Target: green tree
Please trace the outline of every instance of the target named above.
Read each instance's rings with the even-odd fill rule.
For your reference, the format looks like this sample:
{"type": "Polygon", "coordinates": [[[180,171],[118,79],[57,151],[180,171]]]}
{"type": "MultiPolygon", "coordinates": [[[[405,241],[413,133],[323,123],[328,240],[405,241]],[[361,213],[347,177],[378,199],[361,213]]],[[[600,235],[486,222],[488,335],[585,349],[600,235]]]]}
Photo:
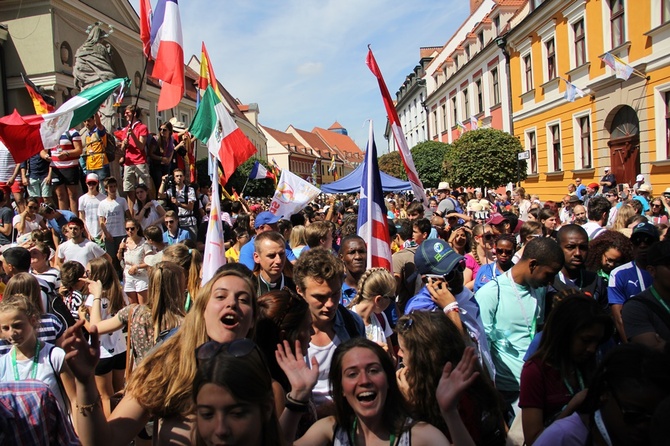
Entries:
{"type": "MultiPolygon", "coordinates": [[[[257,158],[251,158],[238,167],[229,180],[225,187],[228,192],[232,194],[233,187],[241,196],[243,188],[244,188],[244,196],[263,197],[274,195],[275,185],[273,179],[249,180],[245,189],[244,185],[257,158]]],[[[196,161],[196,168],[198,172],[198,177],[201,182],[203,178],[208,177],[208,173],[207,158],[196,161]]],[[[270,171],[269,165],[261,160],[258,161],[270,171]]]]}
{"type": "Polygon", "coordinates": [[[380,171],[392,176],[403,180],[407,180],[406,174],[400,158],[399,152],[394,151],[389,153],[385,154],[378,158],[379,167],[380,171]]]}
{"type": "MultiPolygon", "coordinates": [[[[494,129],[481,129],[467,132],[457,139],[454,143],[446,158],[446,163],[448,167],[448,178],[451,183],[459,186],[495,188],[517,180],[517,155],[523,150],[518,139],[506,132],[494,129]]],[[[521,160],[520,165],[521,180],[526,179],[526,160],[521,160]]]]}
{"type": "Polygon", "coordinates": [[[412,157],[419,177],[425,188],[433,187],[437,187],[440,181],[445,179],[446,173],[444,166],[444,159],[450,149],[450,145],[448,144],[436,141],[427,141],[415,145],[411,150],[412,157]]]}

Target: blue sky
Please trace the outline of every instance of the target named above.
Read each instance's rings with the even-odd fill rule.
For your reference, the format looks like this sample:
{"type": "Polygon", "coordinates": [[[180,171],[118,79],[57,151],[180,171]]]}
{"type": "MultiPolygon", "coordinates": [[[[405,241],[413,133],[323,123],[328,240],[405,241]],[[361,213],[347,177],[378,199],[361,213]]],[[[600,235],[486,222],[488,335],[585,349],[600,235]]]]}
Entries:
{"type": "MultiPolygon", "coordinates": [[[[336,120],[344,126],[357,144],[364,150],[368,134],[367,119],[373,118],[378,151],[385,152],[387,144],[383,137],[386,116],[376,80],[365,64],[368,43],[370,44],[393,97],[405,78],[418,63],[420,46],[442,46],[468,16],[470,3],[466,0],[417,0],[410,2],[379,0],[288,0],[278,1],[256,0],[182,0],[180,6],[186,62],[193,53],[200,59],[201,41],[205,41],[217,78],[232,94],[244,103],[259,103],[261,124],[283,131],[291,124],[309,131],[315,126],[327,128],[336,120]]],[[[131,0],[131,4],[138,11],[139,0],[131,0]]]]}

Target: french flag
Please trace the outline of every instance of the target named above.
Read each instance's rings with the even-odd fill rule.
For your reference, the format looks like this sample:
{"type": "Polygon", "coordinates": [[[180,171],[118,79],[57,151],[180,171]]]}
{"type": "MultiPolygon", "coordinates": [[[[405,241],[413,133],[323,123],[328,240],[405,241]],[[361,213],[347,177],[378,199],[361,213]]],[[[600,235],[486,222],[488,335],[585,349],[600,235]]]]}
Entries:
{"type": "Polygon", "coordinates": [[[270,172],[258,161],[256,161],[250,173],[249,178],[253,180],[258,179],[272,178],[273,179],[276,177],[270,172]]]}
{"type": "Polygon", "coordinates": [[[184,66],[182,30],[178,4],[177,0],[159,0],[151,24],[151,54],[155,62],[151,76],[163,80],[157,107],[158,112],[176,107],[184,95],[184,66]]]}
{"type": "Polygon", "coordinates": [[[376,267],[381,267],[391,271],[391,258],[390,237],[386,212],[382,191],[381,179],[379,171],[376,146],[374,141],[373,124],[370,120],[369,136],[364,163],[361,183],[359,211],[357,224],[358,228],[358,234],[363,238],[367,245],[367,264],[369,268],[376,267]]]}

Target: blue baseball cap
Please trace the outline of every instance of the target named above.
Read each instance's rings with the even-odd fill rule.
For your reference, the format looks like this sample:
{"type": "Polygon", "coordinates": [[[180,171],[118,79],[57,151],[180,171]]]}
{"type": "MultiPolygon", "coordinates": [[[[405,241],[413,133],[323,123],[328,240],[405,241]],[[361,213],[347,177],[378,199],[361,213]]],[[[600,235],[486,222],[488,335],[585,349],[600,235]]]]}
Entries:
{"type": "Polygon", "coordinates": [[[276,223],[281,219],[277,216],[268,211],[265,211],[258,214],[255,219],[254,225],[256,229],[263,225],[271,225],[276,223]]]}
{"type": "Polygon", "coordinates": [[[415,266],[419,274],[430,274],[445,275],[449,273],[459,262],[463,260],[463,256],[460,255],[453,250],[448,243],[441,239],[427,239],[421,243],[415,254],[415,266]]]}

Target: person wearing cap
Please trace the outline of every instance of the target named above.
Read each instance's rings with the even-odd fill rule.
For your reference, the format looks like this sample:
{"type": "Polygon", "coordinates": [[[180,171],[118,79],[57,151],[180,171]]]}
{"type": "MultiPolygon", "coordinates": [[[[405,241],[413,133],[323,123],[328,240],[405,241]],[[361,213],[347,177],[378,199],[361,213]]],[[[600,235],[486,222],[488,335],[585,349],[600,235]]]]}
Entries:
{"type": "Polygon", "coordinates": [[[489,372],[490,376],[494,376],[495,372],[484,330],[484,325],[481,318],[479,309],[472,292],[464,286],[463,272],[465,268],[465,259],[451,248],[448,243],[440,239],[430,239],[421,244],[416,251],[414,261],[416,272],[407,280],[421,284],[420,290],[406,302],[405,314],[415,311],[434,311],[442,309],[465,335],[467,339],[474,340],[477,344],[480,359],[489,372]]]}
{"type": "Polygon", "coordinates": [[[584,204],[588,209],[588,203],[590,199],[594,197],[599,195],[598,190],[599,192],[599,184],[595,182],[591,182],[593,183],[589,183],[586,187],[586,194],[585,194],[582,199],[584,204]]]}
{"type": "MultiPolygon", "coordinates": [[[[281,219],[269,211],[262,211],[254,218],[254,226],[256,234],[252,239],[241,248],[240,252],[239,263],[243,264],[253,271],[255,266],[254,255],[255,249],[254,242],[257,235],[267,231],[278,231],[277,222],[281,219]]],[[[295,256],[289,246],[286,250],[286,259],[292,263],[296,261],[295,256]]]]}
{"type": "Polygon", "coordinates": [[[642,222],[634,227],[630,239],[633,245],[633,260],[614,269],[610,274],[608,285],[608,299],[617,331],[622,342],[627,342],[628,338],[626,334],[622,318],[622,309],[626,301],[648,289],[652,284],[653,278],[646,268],[648,260],[652,260],[647,254],[650,246],[659,241],[660,237],[657,229],[652,223],[642,222]]]}
{"type": "Polygon", "coordinates": [[[98,216],[98,210],[100,203],[106,199],[105,194],[101,193],[99,187],[100,177],[95,173],[88,173],[86,176],[87,193],[80,196],[78,201],[79,209],[79,218],[83,220],[85,224],[85,230],[92,241],[103,247],[104,245],[101,239],[101,235],[102,231],[100,227],[98,216]]]}
{"type": "Polygon", "coordinates": [[[649,248],[646,269],[652,277],[652,285],[648,288],[630,299],[623,305],[622,318],[628,342],[638,343],[664,352],[666,343],[670,341],[670,240],[664,240],[655,243],[649,248]]]}
{"type": "Polygon", "coordinates": [[[605,167],[603,176],[601,179],[599,184],[602,188],[601,193],[604,194],[613,189],[616,189],[616,180],[615,176],[611,171],[610,167],[605,167]]]}
{"type": "Polygon", "coordinates": [[[519,411],[518,404],[521,371],[524,363],[523,359],[538,328],[543,324],[546,287],[553,282],[555,276],[564,266],[564,254],[557,242],[550,237],[540,237],[532,240],[526,245],[521,259],[508,271],[487,283],[474,295],[481,310],[481,315],[496,370],[495,383],[505,402],[516,415],[519,411]]]}
{"type": "Polygon", "coordinates": [[[439,183],[437,192],[438,206],[437,211],[439,215],[444,217],[448,211],[456,211],[460,213],[463,212],[457,200],[450,196],[450,188],[448,183],[443,181],[439,183]]]}
{"type": "Polygon", "coordinates": [[[95,114],[84,121],[86,131],[84,135],[84,152],[86,173],[90,174],[93,173],[98,177],[98,182],[103,180],[110,175],[110,168],[108,159],[106,153],[107,140],[109,136],[104,126],[101,121],[100,115],[97,111],[95,114]]]}
{"type": "Polygon", "coordinates": [[[56,251],[57,267],[68,261],[77,261],[85,266],[92,260],[99,257],[105,257],[112,264],[112,258],[99,245],[89,240],[85,237],[84,222],[79,218],[74,218],[68,222],[66,226],[69,239],[58,246],[56,251]]]}
{"type": "MultiPolygon", "coordinates": [[[[189,154],[192,154],[192,143],[190,134],[185,123],[181,122],[175,116],[169,120],[173,131],[172,135],[174,147],[174,154],[171,161],[170,171],[176,169],[180,169],[186,172],[190,172],[190,165],[189,154]]],[[[189,182],[196,180],[196,179],[188,177],[189,182]]]]}
{"type": "Polygon", "coordinates": [[[611,204],[605,197],[597,196],[590,199],[587,208],[588,223],[581,225],[587,232],[589,240],[592,240],[605,231],[609,216],[609,213],[611,209],[611,204]]]}
{"type": "Polygon", "coordinates": [[[643,211],[642,209],[642,215],[648,215],[651,209],[649,199],[653,188],[647,184],[643,184],[638,187],[637,192],[632,198],[638,201],[642,204],[643,211]]]}
{"type": "Polygon", "coordinates": [[[495,235],[507,234],[512,233],[509,220],[502,215],[498,213],[493,213],[486,222],[486,224],[491,226],[495,235]]]}
{"type": "Polygon", "coordinates": [[[642,174],[638,174],[636,177],[636,180],[634,184],[633,185],[633,190],[634,194],[636,194],[638,189],[641,185],[645,183],[645,179],[643,175],[642,174]]]}

